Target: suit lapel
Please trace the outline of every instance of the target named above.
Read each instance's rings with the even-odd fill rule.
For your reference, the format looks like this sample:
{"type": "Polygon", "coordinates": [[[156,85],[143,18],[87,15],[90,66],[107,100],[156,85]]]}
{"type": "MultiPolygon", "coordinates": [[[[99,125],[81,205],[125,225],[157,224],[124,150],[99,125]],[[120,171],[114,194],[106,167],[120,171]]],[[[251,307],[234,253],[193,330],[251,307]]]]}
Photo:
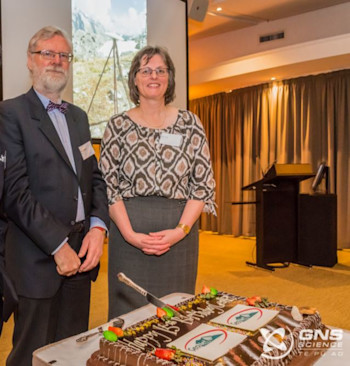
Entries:
{"type": "Polygon", "coordinates": [[[38,120],[39,127],[44,134],[48,139],[69,167],[73,170],[73,168],[66,153],[63,145],[51,120],[44,108],[41,102],[32,88],[26,95],[29,101],[29,107],[32,120],[33,119],[38,120]]]}

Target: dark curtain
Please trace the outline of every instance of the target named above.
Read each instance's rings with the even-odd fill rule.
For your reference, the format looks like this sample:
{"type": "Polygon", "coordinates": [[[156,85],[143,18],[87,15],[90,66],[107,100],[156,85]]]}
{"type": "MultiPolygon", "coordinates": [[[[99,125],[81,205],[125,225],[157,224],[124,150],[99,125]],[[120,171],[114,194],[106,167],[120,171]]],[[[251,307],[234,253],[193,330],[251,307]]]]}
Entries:
{"type": "MultiPolygon", "coordinates": [[[[240,190],[243,186],[262,178],[262,174],[272,163],[310,163],[315,173],[320,162],[325,161],[330,168],[330,192],[338,195],[338,246],[342,248],[350,247],[350,225],[346,225],[350,208],[350,194],[349,190],[350,166],[349,144],[350,140],[350,69],[330,73],[293,79],[236,90],[229,93],[222,93],[190,101],[190,109],[199,116],[207,133],[210,147],[217,187],[216,191],[218,208],[218,216],[202,215],[200,228],[224,234],[242,235],[251,236],[255,235],[255,205],[232,205],[232,202],[247,201],[254,201],[254,193],[240,190]]],[[[301,192],[310,193],[311,180],[301,183],[301,192]]]]}

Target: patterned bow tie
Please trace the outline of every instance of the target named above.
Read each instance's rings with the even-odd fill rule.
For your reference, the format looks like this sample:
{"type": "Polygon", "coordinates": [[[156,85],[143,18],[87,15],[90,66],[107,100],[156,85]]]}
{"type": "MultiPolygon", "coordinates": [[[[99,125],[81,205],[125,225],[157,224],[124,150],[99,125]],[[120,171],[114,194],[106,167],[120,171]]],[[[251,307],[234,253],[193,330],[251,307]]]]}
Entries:
{"type": "Polygon", "coordinates": [[[61,113],[65,114],[67,111],[68,105],[69,104],[64,102],[60,104],[53,103],[55,102],[50,101],[46,109],[49,112],[55,110],[53,109],[58,109],[61,113]]]}

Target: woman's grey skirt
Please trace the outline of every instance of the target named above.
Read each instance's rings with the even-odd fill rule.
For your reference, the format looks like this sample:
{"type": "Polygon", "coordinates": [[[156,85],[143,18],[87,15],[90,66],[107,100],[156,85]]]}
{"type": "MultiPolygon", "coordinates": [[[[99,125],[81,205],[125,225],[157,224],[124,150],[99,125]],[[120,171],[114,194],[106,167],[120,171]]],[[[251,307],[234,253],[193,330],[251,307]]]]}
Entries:
{"type": "MultiPolygon", "coordinates": [[[[191,231],[184,239],[172,246],[168,252],[160,256],[148,255],[126,242],[113,221],[110,228],[109,246],[108,268],[109,300],[109,319],[119,316],[148,303],[143,296],[123,283],[118,281],[117,274],[122,272],[136,283],[146,290],[159,297],[176,292],[194,293],[198,261],[198,222],[192,227],[191,231]]],[[[149,197],[135,197],[124,201],[134,232],[146,233],[175,228],[179,221],[186,204],[186,200],[177,200],[160,197],[153,196],[149,197]]]]}

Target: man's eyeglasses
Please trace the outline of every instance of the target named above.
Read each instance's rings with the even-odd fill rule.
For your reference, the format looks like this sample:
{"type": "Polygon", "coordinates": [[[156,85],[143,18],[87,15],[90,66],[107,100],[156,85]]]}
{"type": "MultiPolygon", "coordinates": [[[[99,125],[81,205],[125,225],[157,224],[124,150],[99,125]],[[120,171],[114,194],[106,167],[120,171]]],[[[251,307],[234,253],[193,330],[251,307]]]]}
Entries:
{"type": "Polygon", "coordinates": [[[142,77],[147,77],[151,76],[154,71],[158,77],[165,77],[168,73],[168,68],[161,68],[161,67],[154,69],[149,68],[151,67],[142,67],[144,68],[139,68],[138,71],[142,77]]]}
{"type": "Polygon", "coordinates": [[[51,61],[56,59],[56,55],[59,55],[59,57],[62,62],[66,62],[70,63],[73,59],[73,55],[71,53],[61,52],[56,52],[48,50],[43,50],[39,51],[31,52],[31,54],[39,54],[46,60],[51,60],[51,61]]]}

